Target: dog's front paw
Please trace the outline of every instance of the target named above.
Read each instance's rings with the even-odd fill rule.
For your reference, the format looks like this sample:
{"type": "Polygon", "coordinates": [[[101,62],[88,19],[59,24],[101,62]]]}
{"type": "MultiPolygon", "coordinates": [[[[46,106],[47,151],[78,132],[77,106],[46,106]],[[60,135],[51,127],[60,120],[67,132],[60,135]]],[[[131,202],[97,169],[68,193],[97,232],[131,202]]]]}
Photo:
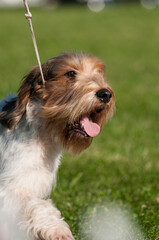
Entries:
{"type": "Polygon", "coordinates": [[[52,229],[47,232],[44,233],[40,231],[39,233],[38,231],[38,239],[35,240],[75,240],[68,226],[64,224],[60,224],[58,225],[52,229]]]}
{"type": "Polygon", "coordinates": [[[52,234],[50,239],[48,240],[74,240],[74,238],[69,228],[65,226],[59,226],[55,228],[52,234]]]}

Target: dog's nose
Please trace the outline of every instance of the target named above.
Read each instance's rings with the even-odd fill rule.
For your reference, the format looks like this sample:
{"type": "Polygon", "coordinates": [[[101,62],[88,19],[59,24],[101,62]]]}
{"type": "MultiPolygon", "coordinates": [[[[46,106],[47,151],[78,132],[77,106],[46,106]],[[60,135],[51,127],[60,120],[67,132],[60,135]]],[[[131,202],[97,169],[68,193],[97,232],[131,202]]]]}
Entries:
{"type": "Polygon", "coordinates": [[[96,92],[96,96],[100,99],[100,101],[105,103],[109,103],[112,96],[111,90],[110,92],[109,90],[104,88],[105,89],[102,89],[96,92]]]}

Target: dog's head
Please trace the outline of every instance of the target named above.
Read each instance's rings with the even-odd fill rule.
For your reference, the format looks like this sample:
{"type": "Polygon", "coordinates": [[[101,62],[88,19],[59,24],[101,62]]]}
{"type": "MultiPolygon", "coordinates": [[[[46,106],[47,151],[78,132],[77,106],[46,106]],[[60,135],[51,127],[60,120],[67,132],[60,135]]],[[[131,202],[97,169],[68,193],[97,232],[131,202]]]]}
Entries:
{"type": "Polygon", "coordinates": [[[115,104],[115,99],[114,94],[110,86],[106,82],[104,77],[105,69],[104,63],[97,58],[83,53],[78,55],[73,53],[67,53],[63,55],[49,60],[42,65],[45,81],[45,86],[42,85],[40,72],[38,66],[33,68],[32,70],[24,80],[19,90],[16,106],[11,112],[3,111],[0,115],[0,121],[6,124],[9,128],[13,128],[18,123],[25,112],[28,103],[32,104],[37,101],[40,102],[40,111],[38,112],[41,126],[43,125],[45,130],[49,136],[54,136],[69,152],[78,153],[87,148],[90,144],[94,136],[98,135],[105,123],[107,121],[111,118],[114,112],[115,104]]]}

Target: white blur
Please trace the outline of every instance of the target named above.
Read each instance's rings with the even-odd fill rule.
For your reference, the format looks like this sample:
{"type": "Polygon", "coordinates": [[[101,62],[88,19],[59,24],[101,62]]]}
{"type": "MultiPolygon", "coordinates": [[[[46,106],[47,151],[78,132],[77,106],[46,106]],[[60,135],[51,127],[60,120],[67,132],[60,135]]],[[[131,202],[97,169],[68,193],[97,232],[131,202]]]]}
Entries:
{"type": "Polygon", "coordinates": [[[104,0],[88,0],[87,5],[90,10],[94,12],[99,12],[103,10],[105,6],[105,4],[104,0]]]}
{"type": "Polygon", "coordinates": [[[155,6],[156,8],[159,3],[159,0],[139,0],[141,1],[141,5],[145,8],[149,10],[151,10],[155,8],[155,6]]]}
{"type": "Polygon", "coordinates": [[[112,207],[108,205],[100,210],[94,207],[90,215],[89,213],[89,218],[85,217],[83,218],[85,219],[84,224],[82,227],[82,232],[87,240],[143,240],[145,239],[143,234],[138,224],[131,218],[131,214],[126,214],[124,210],[123,211],[117,207],[115,205],[112,209],[112,207]]]}

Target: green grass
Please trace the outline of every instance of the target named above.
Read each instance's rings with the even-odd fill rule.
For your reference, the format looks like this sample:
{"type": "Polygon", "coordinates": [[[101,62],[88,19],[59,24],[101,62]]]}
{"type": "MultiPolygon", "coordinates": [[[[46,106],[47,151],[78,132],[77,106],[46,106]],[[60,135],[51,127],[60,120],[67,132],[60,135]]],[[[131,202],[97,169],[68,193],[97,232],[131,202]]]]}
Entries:
{"type": "MultiPolygon", "coordinates": [[[[96,55],[105,61],[107,66],[107,77],[115,92],[116,98],[116,112],[114,117],[107,125],[99,136],[95,138],[90,148],[79,156],[75,157],[65,154],[62,160],[62,165],[59,170],[57,188],[52,192],[51,196],[70,226],[77,240],[83,238],[79,230],[83,220],[83,214],[96,204],[101,206],[108,202],[112,202],[132,213],[132,218],[138,221],[145,234],[145,239],[154,240],[159,240],[159,150],[158,146],[159,140],[159,29],[159,7],[150,12],[137,5],[123,5],[108,8],[98,14],[88,11],[86,7],[73,6],[61,7],[54,11],[48,11],[41,9],[32,9],[33,21],[42,62],[67,50],[85,51],[96,55]]],[[[0,20],[1,24],[0,33],[0,97],[4,97],[9,92],[16,92],[22,78],[36,62],[28,26],[22,9],[15,10],[0,10],[0,20]]]]}

